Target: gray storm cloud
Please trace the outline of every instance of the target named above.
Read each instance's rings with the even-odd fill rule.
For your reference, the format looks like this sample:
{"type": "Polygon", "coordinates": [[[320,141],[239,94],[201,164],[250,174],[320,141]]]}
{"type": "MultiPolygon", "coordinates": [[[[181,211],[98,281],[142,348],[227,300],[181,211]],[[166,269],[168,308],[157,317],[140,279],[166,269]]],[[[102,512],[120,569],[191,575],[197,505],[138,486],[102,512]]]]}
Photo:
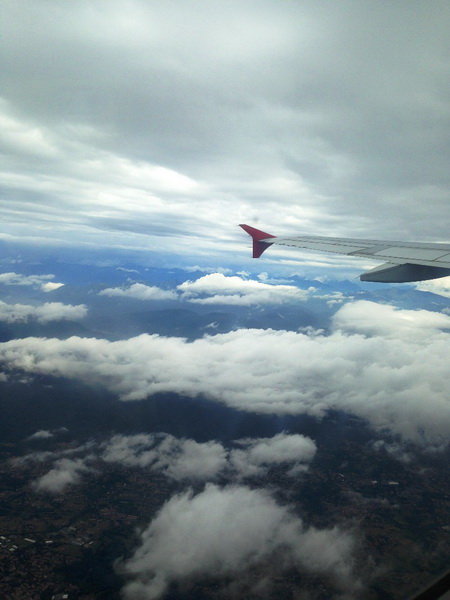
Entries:
{"type": "Polygon", "coordinates": [[[450,405],[448,397],[448,351],[450,334],[441,328],[449,328],[450,316],[426,311],[404,311],[370,302],[360,301],[344,305],[336,314],[334,321],[335,330],[329,335],[309,335],[286,331],[260,330],[238,330],[223,335],[207,336],[190,343],[183,339],[144,334],[134,338],[113,342],[102,339],[72,337],[64,340],[33,338],[17,339],[0,344],[0,358],[4,369],[22,369],[27,372],[77,378],[106,387],[124,400],[139,400],[158,392],[173,392],[193,397],[200,395],[241,410],[258,413],[323,415],[328,408],[344,410],[369,420],[373,427],[390,430],[416,442],[440,442],[447,440],[450,417],[450,405]]]}
{"type": "Polygon", "coordinates": [[[259,589],[259,595],[271,587],[272,579],[290,568],[329,576],[340,591],[354,591],[360,585],[352,572],[356,544],[352,535],[337,528],[327,529],[305,528],[301,519],[286,507],[281,506],[265,491],[253,490],[243,486],[221,488],[209,483],[203,492],[195,495],[190,491],[175,496],[167,502],[141,535],[141,544],[130,559],[123,564],[121,570],[129,580],[123,590],[123,596],[129,600],[162,598],[172,583],[188,585],[191,578],[214,577],[233,577],[233,592],[229,589],[226,597],[244,597],[244,588],[256,592],[263,579],[266,590],[259,589]],[[249,572],[253,570],[253,582],[249,572]]]}

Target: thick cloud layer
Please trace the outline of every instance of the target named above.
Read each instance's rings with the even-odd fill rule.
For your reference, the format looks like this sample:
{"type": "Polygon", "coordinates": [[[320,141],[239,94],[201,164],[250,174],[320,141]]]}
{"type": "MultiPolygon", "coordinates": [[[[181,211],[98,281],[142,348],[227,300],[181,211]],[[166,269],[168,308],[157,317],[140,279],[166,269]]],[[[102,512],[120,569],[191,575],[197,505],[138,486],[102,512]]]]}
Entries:
{"type": "Polygon", "coordinates": [[[279,506],[268,493],[241,486],[233,486],[222,489],[210,484],[198,495],[187,492],[174,497],[166,503],[141,536],[141,545],[123,566],[123,570],[130,580],[123,590],[124,597],[130,600],[162,598],[171,583],[188,584],[191,578],[214,577],[233,577],[233,591],[228,590],[227,597],[244,597],[246,588],[258,593],[259,597],[270,590],[275,575],[279,575],[290,568],[330,576],[339,588],[347,591],[358,589],[359,583],[352,574],[353,555],[355,542],[352,536],[336,528],[324,530],[303,527],[302,521],[286,507],[279,506]]]}
{"type": "Polygon", "coordinates": [[[147,334],[113,343],[103,339],[71,337],[65,340],[30,338],[13,340],[0,344],[0,359],[5,369],[22,369],[27,372],[79,378],[84,381],[105,386],[124,400],[138,400],[157,392],[172,392],[193,397],[202,395],[241,410],[263,413],[323,415],[328,408],[344,410],[368,419],[374,427],[390,430],[416,442],[447,441],[450,422],[450,405],[448,395],[448,353],[450,334],[441,330],[450,326],[450,316],[424,311],[405,311],[369,302],[360,301],[344,305],[335,315],[335,330],[328,336],[269,330],[240,330],[188,342],[179,338],[166,338],[147,334]]]}
{"type": "Polygon", "coordinates": [[[100,0],[71,3],[27,0],[5,3],[2,13],[2,55],[0,112],[4,170],[1,176],[3,195],[2,230],[16,238],[52,239],[105,246],[150,248],[159,253],[240,256],[245,240],[234,225],[247,220],[282,235],[296,232],[445,241],[448,237],[449,206],[449,100],[447,63],[450,8],[445,1],[372,4],[347,1],[323,4],[308,0],[300,3],[280,3],[275,0],[213,3],[204,0],[163,2],[140,0],[100,0]]]}

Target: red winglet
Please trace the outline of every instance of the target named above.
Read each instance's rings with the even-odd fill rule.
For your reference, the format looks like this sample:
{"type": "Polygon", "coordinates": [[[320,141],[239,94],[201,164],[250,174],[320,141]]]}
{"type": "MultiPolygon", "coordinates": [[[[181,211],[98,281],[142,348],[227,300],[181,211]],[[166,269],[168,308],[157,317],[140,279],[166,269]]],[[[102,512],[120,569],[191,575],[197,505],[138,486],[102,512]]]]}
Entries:
{"type": "Polygon", "coordinates": [[[273,238],[277,237],[252,227],[244,224],[240,224],[240,227],[244,229],[253,239],[253,258],[259,258],[262,254],[270,245],[270,243],[262,242],[261,240],[269,238],[273,238]]]}

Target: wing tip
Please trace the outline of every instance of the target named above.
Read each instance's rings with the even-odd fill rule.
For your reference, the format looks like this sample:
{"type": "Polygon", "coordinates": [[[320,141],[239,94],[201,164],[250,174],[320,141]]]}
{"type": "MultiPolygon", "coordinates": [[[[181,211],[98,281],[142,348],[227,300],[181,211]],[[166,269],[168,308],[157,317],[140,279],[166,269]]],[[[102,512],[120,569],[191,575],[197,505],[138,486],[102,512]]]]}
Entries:
{"type": "Polygon", "coordinates": [[[253,241],[253,258],[259,258],[262,254],[271,244],[260,240],[266,240],[269,238],[275,238],[276,236],[267,233],[245,224],[239,224],[239,226],[251,236],[253,241]]]}

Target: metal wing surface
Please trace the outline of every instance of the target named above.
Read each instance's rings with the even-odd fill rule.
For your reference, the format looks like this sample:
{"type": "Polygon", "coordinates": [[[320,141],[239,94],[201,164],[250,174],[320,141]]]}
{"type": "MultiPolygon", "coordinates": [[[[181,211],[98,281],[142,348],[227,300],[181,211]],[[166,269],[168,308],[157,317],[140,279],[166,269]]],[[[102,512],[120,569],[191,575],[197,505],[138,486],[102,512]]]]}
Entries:
{"type": "Polygon", "coordinates": [[[450,244],[420,243],[410,242],[310,236],[279,237],[268,234],[247,225],[240,225],[253,238],[253,257],[257,258],[270,246],[276,244],[290,247],[323,252],[327,252],[378,260],[387,261],[377,267],[359,276],[362,281],[386,282],[408,282],[439,278],[450,275],[450,244]]]}

